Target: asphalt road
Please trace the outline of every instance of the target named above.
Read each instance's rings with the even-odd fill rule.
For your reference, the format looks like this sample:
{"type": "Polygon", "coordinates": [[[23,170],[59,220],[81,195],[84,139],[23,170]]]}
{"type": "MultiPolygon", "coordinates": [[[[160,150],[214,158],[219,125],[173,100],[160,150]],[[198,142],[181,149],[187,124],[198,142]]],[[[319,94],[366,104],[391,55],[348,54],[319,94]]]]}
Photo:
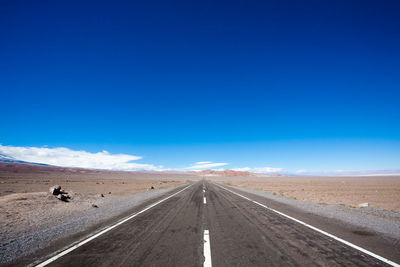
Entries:
{"type": "MultiPolygon", "coordinates": [[[[379,266],[387,266],[384,262],[311,229],[241,197],[207,181],[200,181],[179,193],[66,254],[50,263],[49,266],[203,266],[205,258],[215,266],[379,266]],[[210,251],[206,251],[204,231],[209,232],[210,251]]],[[[351,234],[347,225],[342,225],[313,216],[300,213],[287,207],[282,207],[284,212],[301,217],[311,224],[333,231],[337,235],[343,232],[342,238],[361,246],[395,262],[399,262],[399,248],[388,243],[378,236],[351,234]]],[[[265,199],[248,194],[240,193],[252,199],[274,206],[280,203],[270,203],[265,199]]]]}

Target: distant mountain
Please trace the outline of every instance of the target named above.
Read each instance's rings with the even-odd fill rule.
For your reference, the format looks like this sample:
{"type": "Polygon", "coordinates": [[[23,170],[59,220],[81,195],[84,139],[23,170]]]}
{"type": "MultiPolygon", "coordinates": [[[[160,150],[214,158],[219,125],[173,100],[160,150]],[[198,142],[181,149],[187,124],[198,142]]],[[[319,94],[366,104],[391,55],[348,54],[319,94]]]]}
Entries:
{"type": "Polygon", "coordinates": [[[103,170],[89,169],[69,167],[62,167],[44,164],[27,162],[14,160],[6,157],[0,157],[0,172],[5,171],[7,172],[12,171],[18,173],[33,173],[54,172],[74,174],[80,173],[83,174],[92,174],[111,173],[120,174],[127,173],[129,172],[121,171],[103,170]]]}
{"type": "Polygon", "coordinates": [[[35,165],[48,166],[48,164],[36,163],[23,161],[14,159],[14,158],[7,155],[3,154],[0,153],[0,162],[14,163],[18,163],[29,164],[35,165]]]}
{"type": "Polygon", "coordinates": [[[213,170],[207,169],[209,170],[203,170],[195,173],[198,175],[207,176],[215,176],[234,177],[255,177],[260,175],[245,171],[223,170],[219,171],[213,170]]]}
{"type": "Polygon", "coordinates": [[[374,170],[354,171],[337,171],[336,170],[335,175],[340,176],[389,176],[396,175],[394,176],[400,175],[400,169],[393,169],[389,170],[374,170]]]}
{"type": "Polygon", "coordinates": [[[4,162],[17,163],[26,163],[26,162],[18,160],[15,159],[11,157],[0,153],[0,162],[4,162]]]}

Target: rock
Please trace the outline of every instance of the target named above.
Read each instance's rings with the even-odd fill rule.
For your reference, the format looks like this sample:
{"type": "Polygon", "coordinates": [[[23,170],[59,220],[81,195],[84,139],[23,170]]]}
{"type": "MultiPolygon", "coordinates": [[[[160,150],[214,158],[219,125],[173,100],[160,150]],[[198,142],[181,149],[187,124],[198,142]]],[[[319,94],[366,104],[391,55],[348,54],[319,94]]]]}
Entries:
{"type": "Polygon", "coordinates": [[[111,194],[111,192],[107,193],[110,194],[111,194]]]}
{"type": "Polygon", "coordinates": [[[62,201],[67,202],[69,202],[70,196],[68,195],[63,194],[59,194],[58,196],[57,194],[57,198],[62,201]]]}
{"type": "Polygon", "coordinates": [[[104,195],[102,194],[100,194],[100,197],[104,197],[104,195]]]}
{"type": "Polygon", "coordinates": [[[152,185],[150,189],[155,189],[152,185]]]}
{"type": "Polygon", "coordinates": [[[93,206],[91,207],[98,208],[98,206],[94,204],[91,205],[93,206]]]}
{"type": "Polygon", "coordinates": [[[66,192],[66,191],[62,189],[61,191],[60,189],[60,194],[68,194],[68,192],[66,192]]]}
{"type": "Polygon", "coordinates": [[[364,207],[368,207],[369,205],[369,203],[362,203],[357,206],[361,208],[364,207]]]}
{"type": "Polygon", "coordinates": [[[65,202],[69,202],[69,198],[70,200],[71,198],[66,191],[61,189],[61,186],[57,185],[50,187],[50,190],[49,190],[51,194],[57,197],[57,199],[58,199],[65,202]]]}
{"type": "Polygon", "coordinates": [[[49,190],[51,194],[56,195],[56,196],[60,194],[61,188],[61,186],[57,185],[55,185],[49,188],[51,189],[49,190]]]}

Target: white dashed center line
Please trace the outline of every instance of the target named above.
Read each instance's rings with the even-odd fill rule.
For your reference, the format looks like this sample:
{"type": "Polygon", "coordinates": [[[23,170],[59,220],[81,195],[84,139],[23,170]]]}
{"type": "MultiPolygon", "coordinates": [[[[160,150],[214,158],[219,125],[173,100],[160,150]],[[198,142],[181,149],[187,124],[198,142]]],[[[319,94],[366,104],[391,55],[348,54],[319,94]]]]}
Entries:
{"type": "Polygon", "coordinates": [[[203,199],[203,203],[206,204],[206,197],[204,195],[203,199]]]}
{"type": "Polygon", "coordinates": [[[209,234],[209,230],[204,230],[204,256],[205,258],[203,266],[205,267],[208,266],[212,267],[211,254],[210,241],[209,234]]]}

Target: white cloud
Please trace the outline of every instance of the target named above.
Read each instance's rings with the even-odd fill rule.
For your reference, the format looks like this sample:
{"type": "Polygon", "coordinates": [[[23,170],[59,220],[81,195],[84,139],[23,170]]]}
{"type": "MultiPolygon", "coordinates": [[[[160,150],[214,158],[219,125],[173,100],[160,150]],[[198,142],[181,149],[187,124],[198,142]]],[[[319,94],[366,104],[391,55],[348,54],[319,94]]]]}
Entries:
{"type": "Polygon", "coordinates": [[[192,165],[184,169],[192,170],[196,170],[207,169],[211,168],[225,166],[229,164],[227,163],[214,163],[210,161],[200,161],[202,162],[197,162],[192,165]]]}
{"type": "Polygon", "coordinates": [[[256,173],[275,173],[279,172],[283,170],[283,168],[264,167],[257,167],[253,168],[249,167],[244,167],[240,168],[236,168],[232,170],[239,171],[246,171],[256,173]]]}
{"type": "Polygon", "coordinates": [[[238,171],[247,172],[252,171],[252,168],[248,167],[244,167],[240,168],[235,168],[231,170],[238,171]]]}
{"type": "Polygon", "coordinates": [[[141,159],[143,157],[125,154],[111,154],[107,151],[103,151],[95,153],[88,152],[82,150],[78,151],[62,147],[53,148],[43,147],[26,147],[4,146],[0,144],[0,153],[18,160],[52,165],[66,167],[74,167],[111,170],[124,170],[128,171],[135,170],[153,170],[155,171],[162,170],[162,166],[157,166],[150,164],[134,163],[133,161],[141,159]]]}
{"type": "Polygon", "coordinates": [[[203,164],[209,164],[213,162],[210,161],[203,161],[199,162],[194,163],[200,165],[203,164]]]}
{"type": "MultiPolygon", "coordinates": [[[[122,170],[126,171],[143,170],[159,171],[172,170],[151,164],[137,163],[131,161],[139,160],[143,157],[127,154],[112,154],[104,150],[100,152],[93,153],[82,150],[73,150],[68,148],[62,147],[51,148],[47,147],[28,147],[4,146],[0,144],[0,154],[19,160],[23,161],[46,164],[65,167],[74,167],[111,170],[122,170]]],[[[224,170],[223,166],[229,165],[228,163],[207,161],[194,162],[191,166],[181,169],[176,169],[174,170],[187,171],[200,171],[205,169],[224,170]]],[[[257,173],[274,173],[282,171],[282,168],[264,167],[244,167],[232,169],[236,171],[247,171],[257,173]]]]}
{"type": "Polygon", "coordinates": [[[304,173],[307,171],[303,169],[300,169],[295,172],[297,173],[304,173]]]}

